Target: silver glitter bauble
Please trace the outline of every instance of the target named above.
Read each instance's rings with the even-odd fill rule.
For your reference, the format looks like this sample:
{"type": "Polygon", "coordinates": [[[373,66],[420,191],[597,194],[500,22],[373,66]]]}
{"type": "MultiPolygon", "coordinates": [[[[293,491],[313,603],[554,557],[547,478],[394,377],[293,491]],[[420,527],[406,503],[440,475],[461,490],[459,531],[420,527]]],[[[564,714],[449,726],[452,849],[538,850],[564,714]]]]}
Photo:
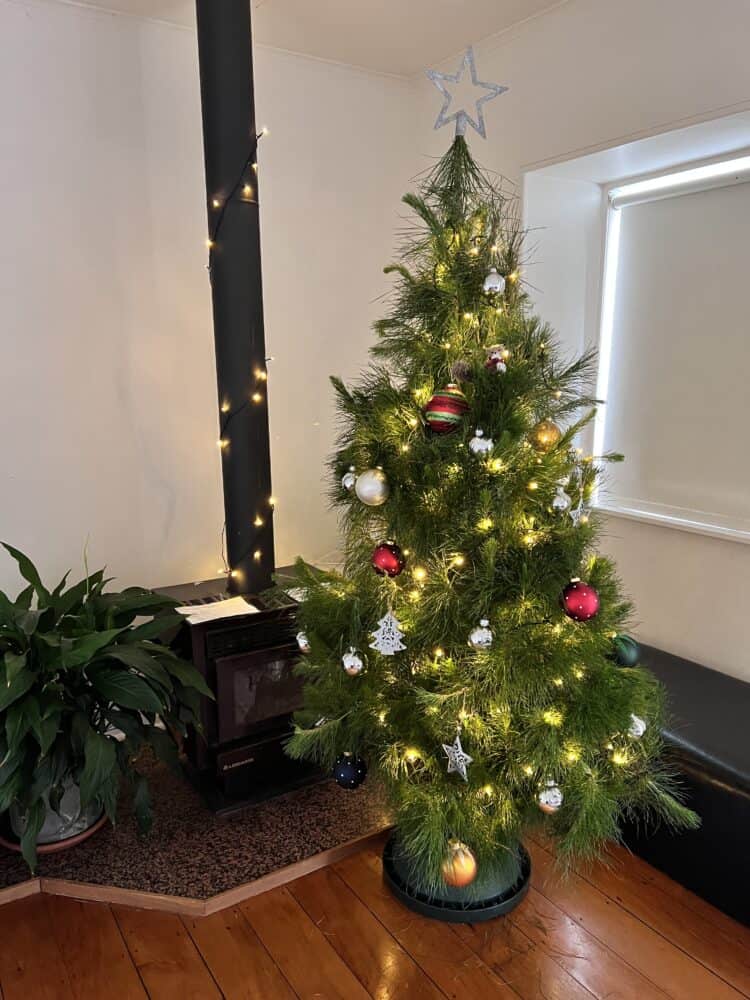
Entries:
{"type": "Polygon", "coordinates": [[[299,631],[296,636],[296,640],[299,648],[302,653],[310,653],[311,647],[308,637],[304,631],[299,631]]]}
{"type": "Polygon", "coordinates": [[[481,428],[477,428],[475,432],[475,436],[470,440],[469,447],[472,452],[477,455],[487,454],[492,451],[494,447],[493,439],[484,437],[484,432],[481,428]]]}
{"type": "Polygon", "coordinates": [[[390,488],[385,474],[380,468],[371,468],[360,474],[356,479],[355,490],[358,499],[367,506],[379,506],[385,503],[390,493],[390,488]]]}
{"type": "Polygon", "coordinates": [[[459,359],[451,364],[450,373],[452,382],[468,382],[473,380],[473,369],[469,362],[459,359]]]}
{"type": "Polygon", "coordinates": [[[342,656],[342,664],[345,672],[350,676],[357,676],[364,670],[364,663],[354,647],[350,647],[349,651],[342,656]]]}
{"type": "Polygon", "coordinates": [[[469,635],[469,645],[475,649],[487,649],[491,647],[493,640],[493,634],[489,626],[489,620],[485,619],[481,619],[478,627],[474,628],[469,635]]]}
{"type": "Polygon", "coordinates": [[[357,478],[354,466],[350,466],[348,471],[343,475],[341,482],[343,488],[350,492],[354,488],[357,478]]]}
{"type": "Polygon", "coordinates": [[[539,807],[541,811],[547,814],[554,814],[559,810],[563,802],[563,793],[557,784],[553,780],[548,780],[545,788],[539,793],[538,800],[539,807]]]}
{"type": "Polygon", "coordinates": [[[631,714],[631,723],[627,733],[634,739],[640,739],[645,734],[647,727],[646,721],[634,714],[631,714]]]}
{"type": "Polygon", "coordinates": [[[570,508],[572,501],[571,497],[566,493],[564,487],[559,484],[556,489],[556,493],[551,503],[552,508],[556,511],[563,512],[567,511],[570,508]]]}
{"type": "Polygon", "coordinates": [[[483,287],[484,292],[490,294],[502,294],[505,288],[506,281],[504,277],[500,275],[495,267],[492,267],[484,280],[483,287]]]}

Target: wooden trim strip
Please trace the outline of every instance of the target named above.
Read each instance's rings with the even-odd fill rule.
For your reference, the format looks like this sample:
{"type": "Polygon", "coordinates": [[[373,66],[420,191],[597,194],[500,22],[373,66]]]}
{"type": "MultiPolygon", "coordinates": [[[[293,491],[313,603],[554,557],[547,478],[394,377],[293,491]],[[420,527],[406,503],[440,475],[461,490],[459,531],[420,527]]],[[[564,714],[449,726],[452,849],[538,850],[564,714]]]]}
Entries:
{"type": "Polygon", "coordinates": [[[0,890],[0,906],[4,905],[8,903],[35,895],[41,891],[39,878],[32,878],[23,882],[15,884],[0,890]]]}
{"type": "Polygon", "coordinates": [[[157,910],[191,916],[202,916],[205,911],[205,901],[191,898],[174,896],[111,886],[80,883],[71,880],[40,878],[42,893],[68,897],[81,900],[128,906],[142,909],[157,910]]]}
{"type": "Polygon", "coordinates": [[[229,907],[234,906],[247,899],[290,882],[311,872],[335,863],[358,851],[374,847],[381,841],[384,830],[375,830],[337,846],[270,873],[254,881],[237,887],[212,897],[206,900],[205,914],[209,915],[229,907]]]}

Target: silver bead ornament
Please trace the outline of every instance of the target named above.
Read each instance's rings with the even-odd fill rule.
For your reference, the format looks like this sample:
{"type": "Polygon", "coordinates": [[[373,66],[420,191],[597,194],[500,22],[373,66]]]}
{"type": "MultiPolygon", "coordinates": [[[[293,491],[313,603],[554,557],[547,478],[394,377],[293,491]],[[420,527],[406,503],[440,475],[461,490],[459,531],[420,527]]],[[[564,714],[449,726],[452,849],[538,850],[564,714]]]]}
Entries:
{"type": "Polygon", "coordinates": [[[484,280],[483,287],[484,292],[490,294],[502,294],[505,288],[506,281],[504,277],[500,275],[495,267],[492,267],[484,280]]]}
{"type": "Polygon", "coordinates": [[[469,644],[472,648],[480,650],[490,648],[493,641],[493,634],[489,626],[489,620],[485,619],[481,619],[478,626],[471,631],[469,635],[469,644]]]}
{"type": "Polygon", "coordinates": [[[373,468],[365,471],[357,477],[355,485],[355,492],[359,500],[367,506],[379,506],[385,503],[390,493],[390,488],[385,474],[381,469],[373,468]]]}
{"type": "Polygon", "coordinates": [[[492,451],[494,447],[493,439],[484,437],[484,431],[478,427],[475,432],[475,436],[470,440],[469,447],[473,454],[478,455],[486,454],[492,451]]]}
{"type": "Polygon", "coordinates": [[[364,670],[364,663],[353,646],[343,655],[342,660],[343,667],[346,674],[352,677],[357,676],[364,670]]]}
{"type": "Polygon", "coordinates": [[[350,466],[348,471],[343,475],[341,482],[343,488],[350,492],[354,489],[357,478],[354,466],[350,466]]]}
{"type": "Polygon", "coordinates": [[[552,501],[551,505],[554,510],[560,512],[564,512],[570,509],[572,503],[572,499],[566,492],[562,485],[558,485],[556,489],[556,494],[552,501]]]}
{"type": "Polygon", "coordinates": [[[628,732],[629,736],[635,739],[640,739],[645,734],[647,727],[646,721],[634,714],[631,714],[631,723],[628,732]]]}
{"type": "Polygon", "coordinates": [[[299,631],[296,636],[296,641],[301,652],[306,654],[311,651],[311,645],[305,631],[299,631]]]}
{"type": "Polygon", "coordinates": [[[549,815],[556,813],[562,805],[563,801],[563,793],[557,784],[553,780],[548,780],[544,789],[539,793],[538,800],[538,804],[541,811],[549,815]]]}

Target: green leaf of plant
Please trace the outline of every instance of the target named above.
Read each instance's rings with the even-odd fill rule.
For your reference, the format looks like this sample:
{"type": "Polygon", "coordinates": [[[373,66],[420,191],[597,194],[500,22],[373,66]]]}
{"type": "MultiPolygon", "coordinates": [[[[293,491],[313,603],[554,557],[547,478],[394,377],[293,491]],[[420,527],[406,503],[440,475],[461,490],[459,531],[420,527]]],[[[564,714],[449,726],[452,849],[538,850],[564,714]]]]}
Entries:
{"type": "Polygon", "coordinates": [[[178,774],[182,773],[177,747],[173,739],[169,733],[161,729],[154,727],[148,727],[145,734],[146,739],[153,749],[157,757],[178,774]]]}
{"type": "Polygon", "coordinates": [[[38,725],[34,727],[34,733],[40,746],[40,751],[41,755],[46,755],[54,742],[58,731],[60,716],[55,714],[39,720],[38,725]]]}
{"type": "Polygon", "coordinates": [[[39,797],[29,808],[26,813],[26,826],[21,841],[21,848],[22,854],[32,873],[36,870],[37,858],[37,837],[44,823],[46,812],[46,806],[43,800],[39,797]]]}
{"type": "Polygon", "coordinates": [[[33,588],[37,595],[39,607],[46,607],[49,603],[50,595],[46,588],[42,584],[38,571],[30,559],[21,551],[6,543],[1,544],[16,561],[22,576],[33,588]]]}
{"type": "Polygon", "coordinates": [[[155,681],[168,691],[172,691],[172,683],[167,672],[154,657],[145,650],[137,646],[122,644],[107,650],[107,657],[117,660],[139,671],[151,680],[155,681]]]}
{"type": "Polygon", "coordinates": [[[5,710],[19,698],[28,692],[35,682],[37,675],[26,667],[19,672],[9,684],[5,683],[0,683],[0,712],[5,710]]]}
{"type": "Polygon", "coordinates": [[[147,834],[151,829],[153,821],[148,783],[145,777],[138,775],[136,779],[136,783],[134,795],[134,808],[140,834],[147,834]]]}
{"type": "Polygon", "coordinates": [[[88,805],[98,797],[103,799],[103,790],[107,782],[111,780],[112,774],[116,767],[116,752],[115,743],[89,727],[84,744],[85,763],[80,782],[81,802],[84,807],[88,805]]]}
{"type": "Polygon", "coordinates": [[[11,705],[6,714],[5,726],[8,748],[8,752],[13,753],[18,749],[27,733],[32,729],[38,728],[40,721],[39,705],[37,699],[32,695],[11,705]]]}
{"type": "Polygon", "coordinates": [[[15,603],[16,612],[29,609],[34,595],[34,589],[31,584],[20,592],[17,597],[15,603]]]}
{"type": "Polygon", "coordinates": [[[106,631],[94,632],[74,640],[72,649],[64,653],[62,658],[63,668],[82,666],[92,661],[96,654],[115,640],[121,633],[123,629],[111,629],[106,631]]]}
{"type": "Polygon", "coordinates": [[[27,659],[27,652],[19,654],[8,650],[4,655],[5,675],[6,683],[10,684],[26,665],[27,659]]]}
{"type": "Polygon", "coordinates": [[[97,692],[108,701],[123,707],[151,712],[161,712],[164,708],[164,701],[144,679],[130,672],[107,666],[103,666],[90,670],[90,680],[97,692]]]}
{"type": "Polygon", "coordinates": [[[7,626],[12,626],[15,621],[16,606],[10,600],[5,593],[0,591],[0,624],[7,626]]]}
{"type": "Polygon", "coordinates": [[[18,614],[17,619],[18,626],[25,635],[29,638],[35,632],[43,611],[42,609],[26,609],[18,614]]]}
{"type": "Polygon", "coordinates": [[[185,623],[185,619],[180,613],[161,616],[128,630],[123,634],[123,641],[131,644],[139,641],[157,638],[170,629],[175,629],[185,623]]]}
{"type": "Polygon", "coordinates": [[[79,612],[85,599],[92,589],[103,580],[104,571],[100,570],[78,582],[66,591],[62,592],[54,601],[53,605],[56,618],[60,618],[70,613],[79,612]]]}
{"type": "Polygon", "coordinates": [[[185,687],[194,689],[203,695],[215,701],[215,696],[198,670],[189,662],[169,657],[163,661],[167,671],[181,683],[185,687]]]}

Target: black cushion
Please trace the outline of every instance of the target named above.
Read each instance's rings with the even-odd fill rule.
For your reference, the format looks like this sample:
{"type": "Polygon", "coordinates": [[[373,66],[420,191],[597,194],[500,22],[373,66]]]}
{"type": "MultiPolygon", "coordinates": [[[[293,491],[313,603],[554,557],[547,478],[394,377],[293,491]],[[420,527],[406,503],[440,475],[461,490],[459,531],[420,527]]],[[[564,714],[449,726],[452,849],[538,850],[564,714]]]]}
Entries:
{"type": "Polygon", "coordinates": [[[649,646],[642,646],[642,661],[663,683],[668,693],[669,720],[664,731],[665,739],[676,747],[685,758],[693,759],[716,778],[750,793],[750,684],[649,646]]]}

